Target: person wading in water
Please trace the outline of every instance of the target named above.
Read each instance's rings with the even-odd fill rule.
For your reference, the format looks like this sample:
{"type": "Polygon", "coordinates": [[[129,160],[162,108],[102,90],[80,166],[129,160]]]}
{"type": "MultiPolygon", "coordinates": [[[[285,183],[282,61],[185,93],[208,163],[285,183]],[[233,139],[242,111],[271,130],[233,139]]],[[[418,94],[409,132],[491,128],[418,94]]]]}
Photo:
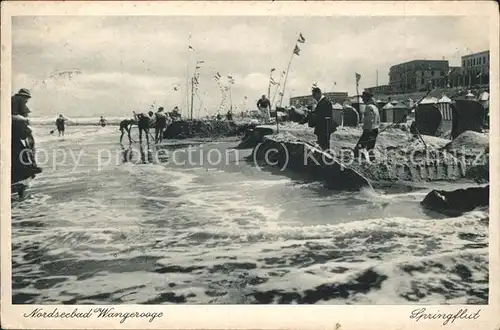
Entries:
{"type": "Polygon", "coordinates": [[[144,133],[146,137],[146,141],[148,146],[149,146],[149,131],[151,118],[150,117],[147,113],[143,113],[137,114],[133,111],[134,117],[134,118],[137,122],[138,127],[139,131],[139,142],[142,143],[142,135],[144,131],[144,133]]]}
{"type": "MultiPolygon", "coordinates": [[[[380,119],[379,110],[373,98],[373,94],[369,92],[365,91],[362,94],[362,99],[365,104],[365,108],[363,116],[363,132],[354,150],[354,157],[358,158],[359,154],[359,149],[365,149],[369,152],[375,148],[376,140],[378,135],[378,131],[380,123],[380,119]]],[[[370,161],[374,160],[374,156],[373,153],[370,153],[370,161]]]]}
{"type": "Polygon", "coordinates": [[[166,129],[167,125],[167,116],[164,112],[164,108],[160,107],[157,112],[156,114],[155,131],[155,143],[161,143],[163,139],[164,130],[166,129]]]}
{"type": "Polygon", "coordinates": [[[101,116],[99,121],[99,125],[102,127],[105,127],[106,125],[106,121],[103,116],[101,116]]]}
{"type": "Polygon", "coordinates": [[[58,118],[56,120],[56,126],[60,137],[61,135],[64,136],[65,126],[66,119],[64,118],[62,114],[60,114],[58,118]]]}
{"type": "Polygon", "coordinates": [[[126,131],[128,136],[129,142],[129,144],[132,143],[131,134],[130,136],[132,126],[135,122],[134,119],[124,119],[126,120],[122,120],[119,125],[119,129],[121,132],[120,140],[120,144],[122,143],[122,139],[125,132],[126,131]]]}

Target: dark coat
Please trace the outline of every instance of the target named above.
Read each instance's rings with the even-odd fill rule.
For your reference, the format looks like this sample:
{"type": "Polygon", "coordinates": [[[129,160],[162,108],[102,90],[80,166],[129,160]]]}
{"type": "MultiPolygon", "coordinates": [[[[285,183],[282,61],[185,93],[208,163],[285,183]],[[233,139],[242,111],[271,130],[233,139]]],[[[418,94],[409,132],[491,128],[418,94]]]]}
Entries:
{"type": "Polygon", "coordinates": [[[310,122],[310,126],[315,127],[314,134],[319,135],[327,133],[327,127],[331,128],[330,129],[330,133],[335,131],[338,124],[332,120],[333,112],[332,104],[330,100],[325,97],[323,97],[318,103],[315,109],[311,114],[311,119],[313,123],[310,122]],[[330,118],[328,123],[326,117],[330,118]]]}

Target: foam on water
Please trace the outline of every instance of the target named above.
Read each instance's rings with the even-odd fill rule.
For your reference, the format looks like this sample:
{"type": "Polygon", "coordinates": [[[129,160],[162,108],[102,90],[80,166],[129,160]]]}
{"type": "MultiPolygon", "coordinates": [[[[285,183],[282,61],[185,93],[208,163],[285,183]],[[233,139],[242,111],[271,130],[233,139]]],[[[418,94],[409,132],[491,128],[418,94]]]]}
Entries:
{"type": "MultiPolygon", "coordinates": [[[[393,194],[378,190],[366,190],[356,193],[331,193],[317,184],[296,182],[284,176],[277,176],[243,165],[241,171],[227,171],[224,167],[208,170],[202,167],[183,168],[159,164],[110,164],[100,171],[47,170],[34,181],[30,199],[13,207],[13,286],[14,302],[41,303],[296,303],[360,304],[439,303],[486,303],[488,294],[488,210],[477,210],[455,218],[432,219],[417,206],[429,189],[393,194]],[[377,216],[388,204],[395,210],[401,209],[400,216],[377,216]]],[[[116,139],[115,131],[81,140],[82,148],[95,149],[116,139]]]]}

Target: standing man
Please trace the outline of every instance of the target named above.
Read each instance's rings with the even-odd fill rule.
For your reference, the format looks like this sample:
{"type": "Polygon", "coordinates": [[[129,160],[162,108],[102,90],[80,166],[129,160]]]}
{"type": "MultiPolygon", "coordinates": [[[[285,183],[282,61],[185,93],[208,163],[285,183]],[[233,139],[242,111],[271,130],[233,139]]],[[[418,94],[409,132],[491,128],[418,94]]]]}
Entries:
{"type": "Polygon", "coordinates": [[[143,113],[137,114],[133,111],[134,117],[134,118],[137,122],[138,127],[139,131],[139,141],[142,145],[142,134],[144,131],[146,138],[146,140],[149,147],[149,139],[150,117],[147,113],[143,113]]]}
{"type": "MultiPolygon", "coordinates": [[[[358,157],[359,153],[359,149],[365,149],[369,152],[371,150],[375,148],[376,140],[378,135],[378,131],[380,124],[380,119],[379,110],[373,98],[373,94],[365,90],[362,94],[362,99],[365,104],[365,108],[363,116],[363,132],[354,150],[354,156],[358,157]]],[[[374,158],[373,154],[370,154],[370,160],[373,160],[374,158]]]]}
{"type": "Polygon", "coordinates": [[[267,99],[266,95],[262,95],[261,99],[258,100],[257,105],[257,106],[260,111],[265,123],[268,124],[270,121],[270,112],[271,104],[269,100],[270,99],[267,99]]]}
{"type": "Polygon", "coordinates": [[[157,112],[156,114],[155,133],[155,143],[161,143],[163,139],[163,135],[165,128],[166,130],[167,122],[167,117],[165,113],[164,112],[164,108],[160,107],[157,112]]]}
{"type": "Polygon", "coordinates": [[[333,108],[330,100],[325,97],[322,92],[317,86],[312,89],[312,96],[317,103],[315,110],[313,112],[314,121],[313,125],[315,128],[314,133],[317,137],[317,142],[320,147],[324,150],[330,149],[330,136],[336,129],[336,127],[340,125],[332,119],[333,113],[333,108]]]}
{"type": "Polygon", "coordinates": [[[60,114],[58,118],[56,120],[56,126],[60,137],[61,135],[64,136],[65,127],[65,123],[66,119],[64,118],[62,114],[60,114]]]}

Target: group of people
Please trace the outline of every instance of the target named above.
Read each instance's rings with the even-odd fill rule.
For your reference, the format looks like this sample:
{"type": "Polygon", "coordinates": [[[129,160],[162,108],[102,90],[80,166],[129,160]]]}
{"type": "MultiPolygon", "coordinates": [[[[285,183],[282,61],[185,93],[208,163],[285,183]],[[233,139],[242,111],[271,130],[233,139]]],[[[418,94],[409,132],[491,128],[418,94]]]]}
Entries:
{"type": "Polygon", "coordinates": [[[173,120],[175,116],[175,110],[174,108],[173,116],[164,112],[164,108],[160,106],[156,114],[152,111],[140,113],[133,112],[133,118],[125,119],[120,122],[119,128],[121,132],[120,143],[122,143],[123,135],[127,132],[129,143],[132,143],[131,132],[131,128],[135,123],[138,127],[139,133],[139,142],[142,143],[142,138],[144,133],[148,146],[149,144],[150,128],[155,128],[155,135],[154,137],[155,143],[161,143],[163,140],[163,136],[166,129],[173,120]]]}
{"type": "MultiPolygon", "coordinates": [[[[314,133],[317,137],[317,144],[324,150],[330,149],[330,137],[341,124],[338,119],[333,118],[333,109],[331,101],[323,95],[320,88],[314,87],[312,90],[312,96],[316,102],[316,106],[314,110],[308,114],[308,122],[310,127],[314,127],[314,133]]],[[[355,157],[359,157],[359,150],[364,149],[368,151],[374,149],[379,130],[380,122],[380,116],[378,106],[374,99],[374,95],[367,91],[362,92],[362,98],[365,105],[365,109],[363,113],[363,132],[353,151],[355,157]]],[[[371,153],[369,158],[374,159],[371,153]]]]}
{"type": "Polygon", "coordinates": [[[13,184],[30,178],[34,178],[36,174],[42,173],[42,169],[36,165],[35,150],[35,140],[33,136],[29,121],[29,113],[31,112],[26,103],[31,99],[31,94],[28,89],[22,88],[16,94],[11,97],[11,111],[12,119],[11,142],[11,184],[13,184]]]}

